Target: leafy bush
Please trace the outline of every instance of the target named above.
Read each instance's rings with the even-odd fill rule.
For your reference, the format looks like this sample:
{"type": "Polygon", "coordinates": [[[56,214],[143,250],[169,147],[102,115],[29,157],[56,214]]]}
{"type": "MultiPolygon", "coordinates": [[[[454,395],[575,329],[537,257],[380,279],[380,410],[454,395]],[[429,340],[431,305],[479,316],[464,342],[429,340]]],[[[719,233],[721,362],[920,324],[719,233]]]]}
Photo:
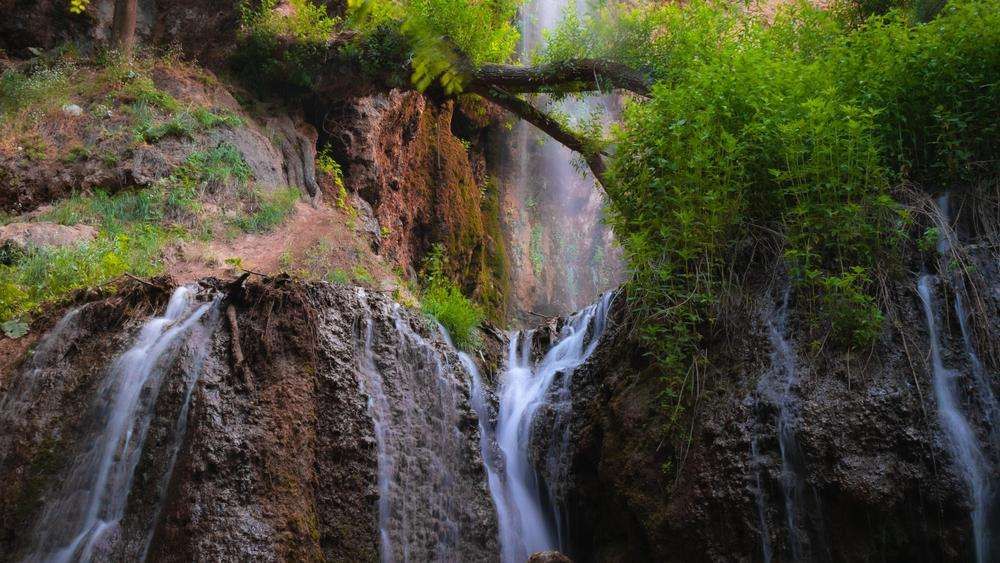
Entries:
{"type": "Polygon", "coordinates": [[[385,30],[398,28],[408,44],[413,72],[412,81],[420,91],[439,81],[447,92],[457,92],[462,90],[460,58],[474,65],[508,60],[515,49],[520,35],[513,23],[521,0],[496,0],[489,2],[473,0],[408,0],[402,3],[391,0],[354,0],[349,3],[349,21],[363,31],[368,31],[364,37],[372,37],[376,32],[391,55],[399,43],[385,30]]]}
{"type": "Polygon", "coordinates": [[[285,89],[289,86],[295,89],[304,89],[310,86],[316,73],[325,61],[329,42],[339,20],[328,16],[324,5],[314,3],[310,0],[290,0],[290,10],[275,11],[277,0],[262,0],[255,2],[244,0],[241,7],[243,30],[241,48],[237,51],[234,63],[246,82],[260,89],[285,89]]]}
{"type": "MultiPolygon", "coordinates": [[[[984,156],[995,149],[997,121],[989,116],[1000,103],[997,93],[997,15],[978,2],[955,4],[931,23],[915,25],[896,12],[856,28],[844,24],[836,14],[802,6],[780,13],[770,25],[730,8],[697,2],[685,7],[667,6],[640,13],[639,24],[670,22],[647,49],[657,57],[647,66],[658,79],[652,100],[627,107],[609,177],[610,219],[634,271],[629,290],[645,341],[661,363],[670,386],[679,385],[729,283],[732,262],[749,258],[748,249],[755,248],[754,260],[760,263],[759,241],[769,238],[780,250],[814,327],[828,327],[836,344],[862,347],[878,337],[883,319],[873,292],[875,271],[891,269],[906,218],[890,193],[891,180],[901,177],[934,185],[935,167],[974,172],[972,162],[993,162],[984,156]]],[[[582,25],[562,31],[553,46],[567,52],[580,33],[600,33],[601,29],[582,25]]],[[[626,50],[627,55],[641,62],[644,53],[626,50]]]]}
{"type": "Polygon", "coordinates": [[[445,261],[444,248],[440,245],[435,245],[427,256],[424,266],[425,289],[421,297],[422,311],[445,327],[458,349],[469,350],[479,346],[478,328],[482,323],[484,315],[480,308],[465,296],[450,278],[445,273],[445,261]]]}

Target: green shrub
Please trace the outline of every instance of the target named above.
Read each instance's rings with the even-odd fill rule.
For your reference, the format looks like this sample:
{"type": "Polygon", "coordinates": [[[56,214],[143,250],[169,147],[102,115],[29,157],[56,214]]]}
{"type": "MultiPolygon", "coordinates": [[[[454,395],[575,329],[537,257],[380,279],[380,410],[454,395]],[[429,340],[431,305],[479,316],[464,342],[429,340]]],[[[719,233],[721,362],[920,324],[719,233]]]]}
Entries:
{"type": "Polygon", "coordinates": [[[120,92],[119,97],[125,101],[137,102],[158,108],[166,112],[171,113],[179,111],[181,107],[179,102],[172,96],[168,93],[157,88],[151,78],[144,76],[139,76],[128,82],[120,92]]]}
{"type": "Polygon", "coordinates": [[[0,265],[0,322],[32,313],[43,303],[59,299],[77,289],[98,286],[127,272],[142,276],[155,275],[162,267],[159,257],[160,249],[173,234],[160,228],[149,225],[139,225],[113,234],[103,232],[94,242],[74,247],[33,249],[13,265],[0,265]]]}
{"type": "Polygon", "coordinates": [[[480,345],[478,329],[483,320],[484,315],[480,307],[467,298],[445,272],[446,260],[443,245],[435,245],[428,254],[424,264],[424,282],[425,288],[421,297],[422,310],[446,329],[457,347],[463,350],[472,350],[480,345]]]}
{"type": "Polygon", "coordinates": [[[329,17],[324,6],[308,0],[290,0],[291,11],[282,13],[276,12],[277,0],[263,0],[252,2],[244,0],[241,7],[243,27],[241,45],[235,56],[234,63],[246,82],[259,89],[285,89],[289,86],[296,89],[306,89],[312,84],[314,76],[325,61],[328,44],[339,20],[329,17]]]}

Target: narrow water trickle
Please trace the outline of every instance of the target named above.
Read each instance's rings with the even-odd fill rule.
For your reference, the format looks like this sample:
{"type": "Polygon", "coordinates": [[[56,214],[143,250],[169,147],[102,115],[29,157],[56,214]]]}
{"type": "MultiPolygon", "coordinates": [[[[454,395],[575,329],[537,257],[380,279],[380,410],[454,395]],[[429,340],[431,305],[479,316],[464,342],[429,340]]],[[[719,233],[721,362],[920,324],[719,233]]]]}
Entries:
{"type": "MultiPolygon", "coordinates": [[[[132,346],[113,362],[101,383],[87,419],[88,429],[85,435],[85,450],[73,462],[57,493],[47,505],[35,527],[33,549],[24,561],[64,562],[92,560],[100,549],[102,540],[114,533],[123,517],[135,470],[140,458],[163,379],[173,362],[184,339],[214,305],[196,302],[191,288],[180,287],[172,295],[164,315],[150,320],[142,327],[132,346]]],[[[191,395],[187,392],[183,411],[191,395]]]]}
{"type": "MultiPolygon", "coordinates": [[[[989,462],[962,407],[960,381],[963,373],[945,366],[942,350],[944,346],[935,315],[934,288],[938,280],[933,274],[924,274],[919,278],[917,288],[921,301],[928,331],[934,394],[938,411],[938,418],[947,440],[947,447],[967,488],[972,504],[971,516],[976,560],[980,563],[991,561],[990,510],[992,491],[989,462]]],[[[971,364],[974,380],[980,376],[977,370],[983,368],[974,349],[968,329],[964,303],[961,299],[960,279],[955,275],[956,296],[955,313],[959,318],[965,352],[971,364]]],[[[947,193],[936,201],[940,222],[944,227],[938,246],[938,252],[944,258],[950,249],[952,233],[950,226],[949,197],[947,193]]],[[[991,390],[982,397],[987,409],[992,398],[992,389],[987,379],[985,386],[991,390]]],[[[989,421],[990,414],[986,412],[984,417],[989,421]]],[[[977,381],[977,387],[982,388],[982,384],[977,381]]]]}
{"type": "MultiPolygon", "coordinates": [[[[969,324],[969,311],[966,305],[966,297],[968,289],[960,269],[954,269],[951,273],[951,281],[954,288],[954,311],[959,324],[964,352],[969,362],[972,377],[986,424],[989,429],[991,445],[996,450],[1000,450],[1000,405],[994,393],[991,378],[980,357],[975,345],[971,328],[969,324]]],[[[956,238],[955,230],[952,225],[950,194],[946,192],[937,199],[937,209],[942,230],[938,242],[938,254],[944,256],[951,248],[952,240],[956,238]]]]}
{"type": "MultiPolygon", "coordinates": [[[[760,380],[757,392],[778,407],[775,423],[781,465],[780,484],[787,537],[788,556],[792,561],[823,560],[829,556],[825,540],[825,533],[818,494],[815,490],[810,497],[806,476],[805,458],[795,434],[797,410],[793,391],[798,383],[799,376],[796,357],[792,344],[786,337],[791,286],[785,288],[780,307],[768,315],[765,321],[770,347],[771,375],[760,380]]],[[[758,517],[760,521],[762,550],[766,562],[774,557],[767,526],[766,496],[763,489],[759,453],[757,449],[757,436],[751,437],[751,455],[756,467],[758,517]]]]}
{"type": "Polygon", "coordinates": [[[755,468],[755,497],[762,554],[764,563],[770,563],[773,557],[770,536],[769,527],[767,522],[766,499],[763,486],[762,471],[762,460],[759,452],[757,435],[751,436],[751,463],[755,468]]]}
{"type": "Polygon", "coordinates": [[[604,331],[613,294],[608,292],[596,303],[570,317],[561,330],[558,341],[537,364],[532,362],[531,331],[519,332],[511,335],[506,369],[501,383],[500,408],[497,429],[497,441],[504,457],[505,480],[502,495],[494,495],[501,517],[508,520],[501,525],[502,559],[506,562],[522,562],[533,552],[554,549],[568,551],[568,534],[565,528],[566,517],[556,492],[565,482],[568,462],[566,449],[569,437],[570,385],[573,372],[588,359],[596,347],[604,331]],[[546,425],[548,448],[543,453],[532,449],[535,414],[544,408],[553,412],[552,425],[546,425]],[[536,454],[544,455],[546,459],[535,459],[536,454]]]}

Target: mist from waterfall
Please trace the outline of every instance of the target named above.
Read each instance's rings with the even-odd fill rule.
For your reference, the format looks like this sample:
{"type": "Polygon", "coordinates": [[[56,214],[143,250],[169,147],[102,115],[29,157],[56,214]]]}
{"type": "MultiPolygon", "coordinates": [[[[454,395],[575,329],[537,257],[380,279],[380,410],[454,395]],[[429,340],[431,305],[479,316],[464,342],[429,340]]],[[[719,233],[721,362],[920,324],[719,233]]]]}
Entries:
{"type": "MultiPolygon", "coordinates": [[[[505,219],[512,246],[511,273],[514,303],[520,308],[551,315],[566,315],[578,310],[621,282],[623,268],[618,247],[609,228],[602,223],[604,199],[602,190],[576,154],[554,141],[526,122],[518,122],[508,142],[512,157],[505,170],[505,207],[511,213],[505,219]]],[[[519,24],[521,35],[519,59],[529,65],[533,55],[544,46],[544,32],[555,28],[568,9],[584,15],[590,4],[571,0],[531,0],[521,8],[519,24]]],[[[533,102],[549,111],[567,115],[572,126],[596,113],[606,118],[618,112],[618,99],[613,96],[590,96],[585,99],[568,98],[555,102],[540,94],[533,102]]]]}
{"type": "MultiPolygon", "coordinates": [[[[217,303],[197,303],[193,289],[179,286],[171,296],[164,315],[150,319],[140,330],[131,347],[113,361],[101,383],[87,416],[87,429],[82,442],[86,448],[76,457],[35,526],[32,552],[25,557],[26,562],[52,562],[91,561],[96,557],[102,540],[115,532],[123,516],[133,480],[164,378],[175,360],[182,343],[209,312],[216,308],[217,303]]],[[[191,392],[186,390],[181,411],[185,419],[191,392]]],[[[196,382],[192,379],[185,384],[190,389],[196,382]]],[[[183,435],[174,435],[173,440],[183,440],[183,435]]],[[[199,333],[199,339],[206,339],[207,335],[199,333]]],[[[77,312],[71,312],[67,317],[72,318],[77,312]]]]}
{"type": "Polygon", "coordinates": [[[603,295],[597,302],[568,318],[558,334],[558,340],[537,363],[533,361],[533,331],[515,332],[510,338],[506,368],[502,376],[496,440],[504,458],[504,493],[495,499],[502,517],[509,521],[501,523],[502,560],[508,563],[523,562],[533,552],[555,549],[569,551],[567,519],[557,493],[567,478],[569,423],[572,410],[570,386],[574,371],[590,357],[604,332],[613,295],[609,292],[603,295]],[[549,411],[548,424],[536,426],[535,420],[542,410],[549,411]],[[536,430],[548,434],[540,441],[548,447],[535,448],[536,430]]]}

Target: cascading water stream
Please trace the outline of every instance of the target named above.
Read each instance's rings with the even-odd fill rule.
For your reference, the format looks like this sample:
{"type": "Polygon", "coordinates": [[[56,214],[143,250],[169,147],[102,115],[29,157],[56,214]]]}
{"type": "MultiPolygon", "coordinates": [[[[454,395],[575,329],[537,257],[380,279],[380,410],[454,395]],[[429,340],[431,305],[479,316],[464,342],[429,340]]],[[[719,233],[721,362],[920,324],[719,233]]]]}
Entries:
{"type": "Polygon", "coordinates": [[[960,375],[944,365],[941,352],[942,346],[934,314],[932,286],[935,281],[934,275],[924,274],[918,280],[918,291],[922,302],[929,335],[934,393],[938,408],[938,418],[948,440],[948,447],[970,494],[973,504],[972,516],[973,530],[977,561],[983,563],[988,560],[989,546],[988,528],[986,519],[990,493],[986,461],[970,425],[959,407],[955,380],[960,375]]]}
{"type": "MultiPolygon", "coordinates": [[[[959,324],[965,354],[968,359],[972,376],[985,420],[990,432],[991,445],[996,450],[1000,450],[1000,406],[993,390],[991,378],[978,354],[969,322],[969,312],[965,302],[967,286],[960,270],[954,270],[950,276],[954,289],[954,311],[959,324]]],[[[956,235],[952,223],[950,194],[946,192],[937,199],[937,208],[941,230],[937,249],[942,258],[952,247],[952,241],[956,235]]]]}
{"type": "MultiPolygon", "coordinates": [[[[380,544],[380,557],[383,562],[402,561],[456,561],[460,559],[462,509],[453,490],[460,479],[458,462],[462,454],[464,438],[459,428],[462,419],[458,406],[459,395],[458,380],[451,376],[444,354],[429,340],[412,329],[397,304],[388,312],[393,324],[380,333],[373,318],[359,319],[357,346],[359,353],[359,382],[363,394],[368,397],[368,407],[374,423],[378,470],[378,517],[380,544]],[[376,348],[389,347],[403,372],[390,379],[379,364],[376,348]],[[385,334],[390,341],[379,342],[379,334],[385,334]],[[414,394],[418,392],[426,394],[420,401],[414,394]],[[414,387],[402,387],[409,381],[414,387]]],[[[359,296],[363,302],[367,294],[359,289],[359,296]]]]}
{"type": "MultiPolygon", "coordinates": [[[[172,295],[164,315],[150,320],[142,327],[132,346],[114,361],[102,382],[92,407],[86,450],[74,461],[56,496],[45,508],[35,528],[33,550],[24,560],[54,562],[92,560],[96,547],[104,536],[115,529],[123,516],[131,486],[165,373],[173,362],[182,340],[214,305],[208,303],[196,304],[191,288],[180,287],[172,295]]],[[[191,397],[187,392],[185,402],[191,397]]]]}
{"type": "Polygon", "coordinates": [[[569,391],[572,374],[594,351],[604,331],[613,295],[609,291],[596,303],[570,317],[560,332],[559,340],[536,365],[531,362],[531,331],[515,333],[510,340],[507,365],[503,376],[497,432],[497,442],[504,455],[505,480],[502,495],[494,495],[501,517],[508,520],[501,525],[502,558],[506,562],[523,562],[531,553],[551,549],[567,550],[567,535],[564,526],[565,519],[553,490],[565,476],[570,412],[569,391]],[[544,460],[533,459],[531,448],[535,416],[542,408],[553,409],[555,423],[546,429],[558,439],[551,441],[544,460]],[[536,467],[544,467],[548,481],[543,489],[536,467]]]}
{"type": "MultiPolygon", "coordinates": [[[[947,439],[947,446],[966,486],[972,502],[971,514],[976,560],[981,563],[991,560],[991,542],[989,517],[992,492],[989,464],[970,423],[962,411],[958,385],[961,373],[945,366],[942,351],[943,345],[936,319],[933,292],[937,279],[933,274],[923,274],[918,281],[918,291],[922,304],[928,330],[934,394],[938,410],[938,418],[947,439]]],[[[958,285],[956,285],[956,310],[962,329],[964,347],[976,378],[978,358],[972,345],[971,337],[966,326],[964,306],[960,302],[958,285]]],[[[945,226],[945,231],[939,240],[938,253],[944,257],[950,249],[950,226],[948,193],[937,201],[940,223],[945,226]]]]}

